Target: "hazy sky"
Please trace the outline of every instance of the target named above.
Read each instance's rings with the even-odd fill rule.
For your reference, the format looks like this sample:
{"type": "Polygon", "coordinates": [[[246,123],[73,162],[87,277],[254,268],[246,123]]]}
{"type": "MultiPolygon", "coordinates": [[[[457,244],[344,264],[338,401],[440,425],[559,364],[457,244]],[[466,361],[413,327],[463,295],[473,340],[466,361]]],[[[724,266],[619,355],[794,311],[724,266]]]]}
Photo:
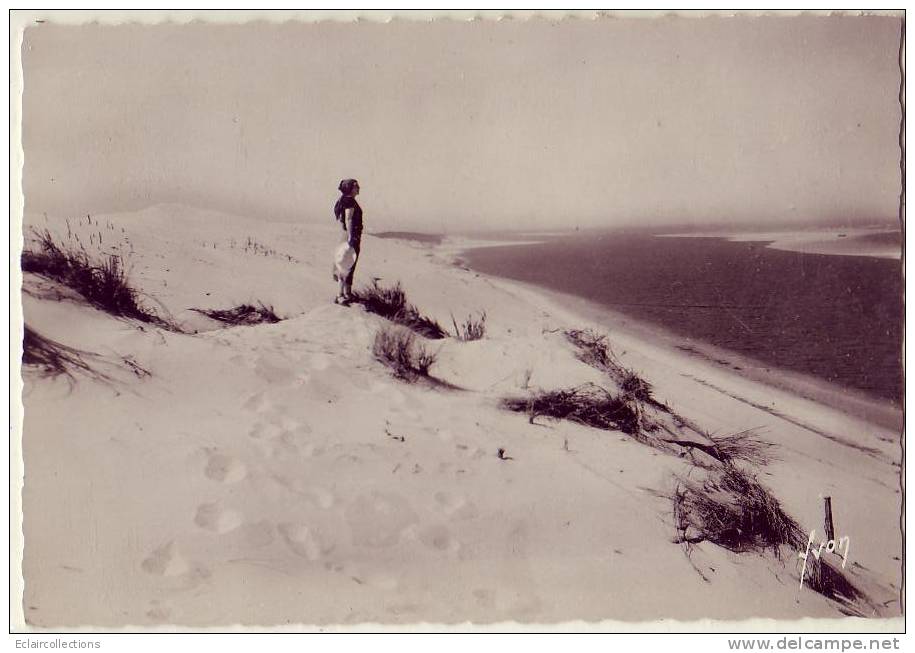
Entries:
{"type": "Polygon", "coordinates": [[[896,219],[899,187],[899,19],[818,17],[740,18],[401,23],[97,26],[64,27],[48,23],[26,29],[23,46],[23,132],[26,210],[76,214],[138,208],[161,202],[180,202],[266,218],[329,221],[341,177],[359,178],[368,228],[458,229],[484,226],[533,228],[657,222],[863,220],[896,219]]]}

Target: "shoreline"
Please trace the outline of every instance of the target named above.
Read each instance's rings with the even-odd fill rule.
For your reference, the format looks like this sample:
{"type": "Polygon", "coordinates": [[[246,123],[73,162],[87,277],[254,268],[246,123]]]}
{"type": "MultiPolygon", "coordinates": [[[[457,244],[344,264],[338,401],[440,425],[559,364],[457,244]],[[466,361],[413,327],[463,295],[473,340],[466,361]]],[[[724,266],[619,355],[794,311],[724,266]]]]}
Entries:
{"type": "MultiPolygon", "coordinates": [[[[578,317],[600,326],[612,336],[621,334],[627,340],[645,347],[661,350],[678,360],[696,362],[718,373],[724,373],[732,377],[734,382],[746,381],[783,393],[788,393],[838,412],[844,415],[893,432],[901,438],[904,416],[902,407],[894,404],[891,400],[876,398],[854,388],[847,388],[813,376],[777,367],[738,353],[676,333],[662,326],[643,321],[588,299],[543,287],[535,284],[484,273],[469,266],[462,254],[482,245],[468,247],[444,242],[435,250],[447,258],[452,266],[472,272],[509,287],[521,289],[528,295],[535,295],[562,309],[570,317],[578,317]]],[[[730,395],[735,399],[753,403],[743,397],[730,395]]]]}
{"type": "Polygon", "coordinates": [[[766,247],[770,249],[793,252],[834,256],[855,256],[902,261],[902,249],[901,232],[888,229],[866,228],[855,228],[843,229],[832,228],[813,231],[777,231],[755,232],[713,231],[690,233],[672,233],[656,234],[659,238],[718,238],[733,242],[751,242],[766,243],[766,247]],[[889,240],[897,235],[901,238],[897,247],[889,240]]]}

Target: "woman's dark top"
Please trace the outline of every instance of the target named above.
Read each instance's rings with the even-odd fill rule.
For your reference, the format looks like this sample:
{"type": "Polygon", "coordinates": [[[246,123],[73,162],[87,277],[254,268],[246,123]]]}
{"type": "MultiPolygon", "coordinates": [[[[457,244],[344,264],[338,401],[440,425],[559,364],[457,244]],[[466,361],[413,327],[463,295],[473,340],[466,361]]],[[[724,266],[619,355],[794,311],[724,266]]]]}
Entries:
{"type": "Polygon", "coordinates": [[[336,203],[334,207],[334,213],[336,218],[341,224],[344,231],[348,230],[345,220],[345,211],[350,208],[354,209],[352,219],[352,240],[350,243],[358,253],[361,241],[361,235],[363,228],[363,216],[361,208],[353,196],[342,196],[336,203]]]}

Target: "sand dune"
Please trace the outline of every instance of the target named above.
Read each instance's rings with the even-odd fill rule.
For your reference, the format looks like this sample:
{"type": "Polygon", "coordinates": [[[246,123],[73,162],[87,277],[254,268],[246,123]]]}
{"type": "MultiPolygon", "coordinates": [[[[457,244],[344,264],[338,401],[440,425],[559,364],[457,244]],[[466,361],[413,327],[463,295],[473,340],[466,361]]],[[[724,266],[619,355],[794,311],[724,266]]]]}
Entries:
{"type": "Polygon", "coordinates": [[[337,226],[266,223],[168,204],[141,212],[62,221],[27,215],[26,224],[84,244],[90,253],[122,252],[131,263],[130,278],[149,304],[182,328],[180,332],[113,317],[45,278],[26,273],[23,292],[24,322],[37,333],[75,351],[88,367],[53,376],[24,365],[24,619],[29,626],[249,626],[310,627],[327,624],[459,624],[591,622],[609,620],[667,628],[655,620],[845,618],[850,613],[882,618],[858,628],[900,628],[899,433],[797,396],[765,386],[661,343],[623,331],[608,333],[621,360],[653,384],[656,398],[712,434],[757,429],[776,446],[778,460],[755,472],[805,530],[822,530],[822,495],[833,497],[838,532],[851,538],[851,555],[845,574],[868,598],[850,606],[800,587],[797,551],[735,553],[707,541],[693,544],[689,556],[678,539],[672,500],[677,477],[692,478],[700,471],[689,457],[653,449],[624,434],[566,422],[536,420],[498,408],[500,398],[607,379],[577,359],[562,330],[602,326],[530,288],[489,278],[452,265],[453,249],[420,247],[366,236],[356,283],[401,281],[411,302],[444,325],[456,317],[487,312],[487,337],[474,343],[448,339],[426,343],[439,357],[431,373],[458,389],[403,383],[372,356],[373,338],[386,321],[357,307],[334,306],[330,264],[337,226]],[[225,309],[247,303],[273,306],[281,322],[228,328],[192,309],[225,309]]]}

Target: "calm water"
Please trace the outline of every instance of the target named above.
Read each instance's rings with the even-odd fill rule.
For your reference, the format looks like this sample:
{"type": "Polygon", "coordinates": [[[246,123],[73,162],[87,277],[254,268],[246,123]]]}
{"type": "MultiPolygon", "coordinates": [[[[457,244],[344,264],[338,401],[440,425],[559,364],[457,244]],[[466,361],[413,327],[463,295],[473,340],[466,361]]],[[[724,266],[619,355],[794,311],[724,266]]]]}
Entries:
{"type": "Polygon", "coordinates": [[[901,264],[898,260],[799,253],[767,249],[764,243],[732,242],[716,238],[670,238],[639,234],[591,234],[556,238],[541,244],[479,248],[463,254],[469,266],[481,272],[536,284],[547,288],[583,297],[628,315],[786,369],[809,374],[901,404],[903,391],[902,355],[903,308],[901,264]]]}

